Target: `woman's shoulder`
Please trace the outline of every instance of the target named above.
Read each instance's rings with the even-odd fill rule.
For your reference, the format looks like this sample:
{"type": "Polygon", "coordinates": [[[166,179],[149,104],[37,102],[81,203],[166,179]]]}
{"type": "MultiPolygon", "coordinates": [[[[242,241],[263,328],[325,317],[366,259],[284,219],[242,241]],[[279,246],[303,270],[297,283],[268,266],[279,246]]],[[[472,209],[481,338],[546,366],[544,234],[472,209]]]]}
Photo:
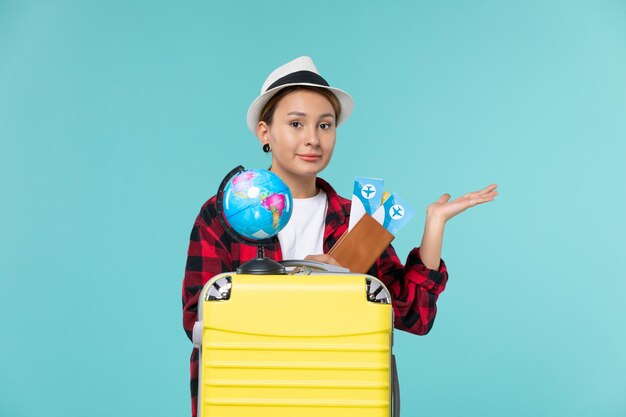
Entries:
{"type": "Polygon", "coordinates": [[[200,210],[198,217],[198,221],[201,221],[208,225],[214,225],[219,226],[217,204],[217,196],[213,195],[203,204],[200,210]]]}

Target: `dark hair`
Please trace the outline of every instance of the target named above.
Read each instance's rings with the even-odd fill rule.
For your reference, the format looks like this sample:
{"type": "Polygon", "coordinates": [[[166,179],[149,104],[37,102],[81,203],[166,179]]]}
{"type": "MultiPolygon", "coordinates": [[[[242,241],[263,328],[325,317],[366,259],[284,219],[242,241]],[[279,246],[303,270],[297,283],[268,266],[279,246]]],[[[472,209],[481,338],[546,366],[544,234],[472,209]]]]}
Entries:
{"type": "Polygon", "coordinates": [[[323,88],[308,86],[297,85],[284,88],[270,98],[261,111],[259,120],[264,122],[268,125],[271,125],[276,108],[280,100],[287,95],[295,91],[302,90],[312,91],[320,94],[326,98],[331,104],[335,112],[336,121],[339,119],[341,112],[341,106],[337,97],[330,90],[323,88]]]}

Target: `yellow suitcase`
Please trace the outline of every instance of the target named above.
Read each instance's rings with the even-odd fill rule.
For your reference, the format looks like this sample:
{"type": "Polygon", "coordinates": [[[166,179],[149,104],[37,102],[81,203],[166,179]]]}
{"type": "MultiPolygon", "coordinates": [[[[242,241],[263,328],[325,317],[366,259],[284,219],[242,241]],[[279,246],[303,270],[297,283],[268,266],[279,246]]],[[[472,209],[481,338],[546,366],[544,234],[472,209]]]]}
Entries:
{"type": "Polygon", "coordinates": [[[215,276],[202,289],[198,309],[198,321],[194,328],[194,342],[200,349],[199,372],[198,417],[322,417],[331,416],[354,417],[399,417],[399,390],[392,348],[393,334],[393,312],[388,291],[378,279],[364,274],[313,272],[314,263],[304,262],[308,267],[298,269],[302,275],[253,275],[226,273],[215,276]]]}

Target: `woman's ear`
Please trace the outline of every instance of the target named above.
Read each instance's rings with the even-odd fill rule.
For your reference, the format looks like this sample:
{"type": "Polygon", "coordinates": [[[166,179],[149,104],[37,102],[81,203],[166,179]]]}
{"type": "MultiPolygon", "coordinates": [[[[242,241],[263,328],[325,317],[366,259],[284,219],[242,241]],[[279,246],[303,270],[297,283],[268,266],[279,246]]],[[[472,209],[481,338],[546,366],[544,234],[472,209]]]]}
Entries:
{"type": "Polygon", "coordinates": [[[269,139],[267,137],[269,132],[269,128],[266,122],[262,121],[259,121],[257,125],[257,136],[261,144],[264,145],[267,143],[269,143],[269,139]]]}

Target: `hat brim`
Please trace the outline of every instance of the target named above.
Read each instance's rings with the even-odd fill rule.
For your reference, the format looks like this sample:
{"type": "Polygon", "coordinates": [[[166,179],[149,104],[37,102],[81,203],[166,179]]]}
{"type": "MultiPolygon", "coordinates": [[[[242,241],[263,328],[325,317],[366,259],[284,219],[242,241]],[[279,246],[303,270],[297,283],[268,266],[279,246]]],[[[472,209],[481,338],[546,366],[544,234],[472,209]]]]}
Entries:
{"type": "Polygon", "coordinates": [[[256,136],[257,132],[257,127],[260,117],[260,113],[269,100],[276,94],[283,89],[292,86],[307,86],[326,89],[334,93],[340,103],[341,109],[341,114],[337,121],[337,127],[341,125],[352,113],[354,106],[354,101],[351,95],[342,90],[332,87],[323,86],[318,84],[306,83],[293,83],[291,84],[284,84],[265,92],[256,98],[250,106],[247,113],[247,125],[251,132],[256,136]]]}

